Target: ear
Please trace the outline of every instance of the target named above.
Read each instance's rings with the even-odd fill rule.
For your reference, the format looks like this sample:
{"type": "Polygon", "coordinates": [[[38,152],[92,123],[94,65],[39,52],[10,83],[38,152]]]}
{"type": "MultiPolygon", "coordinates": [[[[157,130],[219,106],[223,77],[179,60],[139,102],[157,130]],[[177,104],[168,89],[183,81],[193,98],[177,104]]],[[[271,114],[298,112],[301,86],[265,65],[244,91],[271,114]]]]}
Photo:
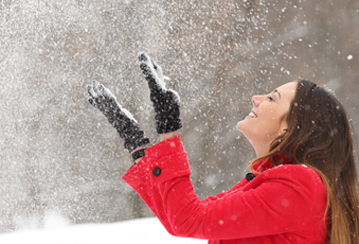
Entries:
{"type": "Polygon", "coordinates": [[[287,132],[287,128],[283,128],[285,129],[281,129],[279,132],[280,137],[281,136],[285,134],[287,132]]]}
{"type": "Polygon", "coordinates": [[[288,129],[288,124],[285,118],[283,118],[280,123],[280,128],[279,132],[281,135],[286,133],[288,129]]]}

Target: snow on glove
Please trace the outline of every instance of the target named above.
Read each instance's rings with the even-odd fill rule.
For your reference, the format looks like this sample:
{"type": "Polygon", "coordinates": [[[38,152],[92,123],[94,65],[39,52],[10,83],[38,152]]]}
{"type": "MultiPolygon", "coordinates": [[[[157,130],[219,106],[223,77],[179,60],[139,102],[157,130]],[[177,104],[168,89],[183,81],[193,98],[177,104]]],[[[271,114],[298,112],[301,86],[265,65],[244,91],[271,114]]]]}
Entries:
{"type": "Polygon", "coordinates": [[[178,130],[182,127],[180,117],[180,100],[179,96],[176,91],[170,89],[166,89],[161,68],[157,65],[155,61],[151,60],[147,54],[140,52],[138,56],[140,64],[140,68],[145,76],[150,90],[150,98],[153,103],[154,109],[156,113],[155,117],[157,126],[157,133],[162,134],[178,130]]]}
{"type": "MultiPolygon", "coordinates": [[[[124,139],[124,147],[130,152],[139,147],[148,143],[149,143],[149,139],[143,135],[145,134],[140,128],[137,121],[133,117],[131,113],[127,110],[121,107],[121,105],[116,101],[116,97],[105,87],[97,81],[93,81],[93,84],[87,86],[87,90],[90,96],[88,100],[90,104],[99,109],[106,117],[110,123],[117,131],[122,139],[124,139]]],[[[136,152],[133,154],[141,154],[136,152]]]]}

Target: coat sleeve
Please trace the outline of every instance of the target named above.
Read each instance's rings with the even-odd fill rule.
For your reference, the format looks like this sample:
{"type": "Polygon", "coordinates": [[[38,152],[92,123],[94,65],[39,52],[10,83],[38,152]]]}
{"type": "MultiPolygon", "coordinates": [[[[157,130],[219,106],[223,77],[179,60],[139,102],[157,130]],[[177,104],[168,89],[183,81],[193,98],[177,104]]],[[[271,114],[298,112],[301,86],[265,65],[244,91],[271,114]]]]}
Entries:
{"type": "Polygon", "coordinates": [[[216,196],[201,200],[196,196],[189,176],[190,172],[186,155],[179,137],[175,137],[157,144],[146,151],[146,156],[141,162],[134,166],[122,178],[135,189],[160,220],[170,234],[179,236],[206,239],[236,239],[277,234],[295,231],[304,223],[310,224],[309,218],[314,214],[320,216],[314,204],[320,202],[319,212],[324,211],[323,204],[325,197],[322,185],[316,173],[305,167],[296,165],[284,166],[268,170],[258,176],[250,182],[243,180],[229,192],[221,193],[216,196]]]}

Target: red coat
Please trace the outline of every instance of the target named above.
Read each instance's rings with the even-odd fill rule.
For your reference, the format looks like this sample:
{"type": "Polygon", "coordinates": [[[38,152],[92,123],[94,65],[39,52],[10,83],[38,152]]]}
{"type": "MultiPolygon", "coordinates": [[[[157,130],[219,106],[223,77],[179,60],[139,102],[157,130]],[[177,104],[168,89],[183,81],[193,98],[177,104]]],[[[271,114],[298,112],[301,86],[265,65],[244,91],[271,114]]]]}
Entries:
{"type": "Polygon", "coordinates": [[[158,218],[171,235],[204,239],[209,239],[209,243],[266,244],[298,243],[303,244],[325,243],[326,227],[324,216],[326,205],[326,189],[317,172],[310,168],[301,165],[287,164],[272,168],[268,159],[265,163],[265,170],[250,181],[245,178],[228,191],[200,200],[194,192],[190,177],[190,172],[187,155],[178,136],[158,143],[146,150],[146,156],[127,171],[123,178],[142,198],[158,218]]]}

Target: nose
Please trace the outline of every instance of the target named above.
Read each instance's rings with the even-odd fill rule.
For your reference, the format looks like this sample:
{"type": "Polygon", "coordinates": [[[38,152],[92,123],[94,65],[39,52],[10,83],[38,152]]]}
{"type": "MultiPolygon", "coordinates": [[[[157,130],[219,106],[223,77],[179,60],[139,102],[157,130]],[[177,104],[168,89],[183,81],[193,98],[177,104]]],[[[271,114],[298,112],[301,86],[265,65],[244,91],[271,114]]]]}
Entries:
{"type": "Polygon", "coordinates": [[[255,107],[258,107],[261,102],[261,96],[257,95],[256,95],[252,97],[252,102],[255,107]]]}

